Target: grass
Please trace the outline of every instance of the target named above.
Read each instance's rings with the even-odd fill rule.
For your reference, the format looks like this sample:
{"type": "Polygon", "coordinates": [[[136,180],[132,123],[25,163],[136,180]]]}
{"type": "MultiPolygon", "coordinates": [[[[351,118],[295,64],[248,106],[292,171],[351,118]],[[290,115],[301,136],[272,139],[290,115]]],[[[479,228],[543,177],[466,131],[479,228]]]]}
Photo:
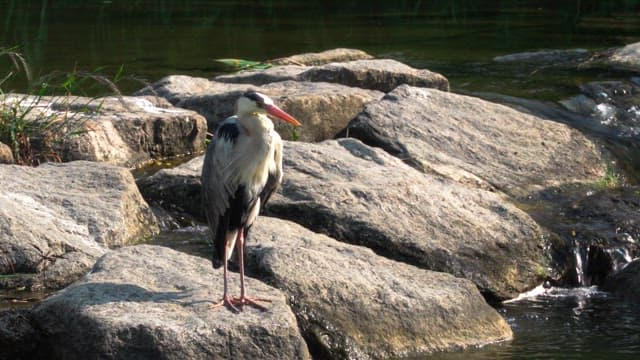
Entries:
{"type": "Polygon", "coordinates": [[[609,164],[606,169],[604,176],[596,183],[596,187],[600,189],[613,189],[618,188],[622,186],[622,178],[613,165],[609,164]]]}
{"type": "Polygon", "coordinates": [[[6,74],[0,74],[0,141],[10,147],[16,164],[34,166],[48,161],[61,162],[63,157],[61,145],[66,138],[78,135],[86,131],[77,117],[78,113],[83,114],[98,113],[101,107],[101,103],[90,111],[87,105],[98,98],[90,95],[97,93],[106,87],[108,94],[122,96],[115,83],[123,79],[124,68],[121,66],[112,80],[98,73],[99,69],[93,72],[88,72],[75,69],[70,72],[54,72],[34,80],[27,61],[19,52],[17,48],[0,48],[0,58],[4,57],[9,58],[11,66],[6,74]],[[10,79],[21,74],[25,76],[29,84],[23,95],[4,90],[3,86],[10,79]],[[84,108],[75,106],[74,111],[70,111],[71,106],[78,99],[76,95],[89,96],[92,100],[84,103],[84,108]],[[52,99],[48,96],[56,96],[56,111],[49,110],[52,99]]]}

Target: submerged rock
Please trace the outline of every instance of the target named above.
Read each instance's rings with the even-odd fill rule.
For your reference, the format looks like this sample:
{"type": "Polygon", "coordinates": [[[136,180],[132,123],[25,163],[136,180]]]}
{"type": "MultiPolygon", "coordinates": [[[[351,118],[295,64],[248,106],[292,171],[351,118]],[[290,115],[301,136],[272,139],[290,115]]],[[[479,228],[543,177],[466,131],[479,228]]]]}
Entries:
{"type": "Polygon", "coordinates": [[[569,65],[574,66],[590,57],[591,53],[585,49],[546,49],[535,51],[517,53],[494,57],[493,61],[500,63],[530,63],[542,65],[551,65],[555,66],[562,65],[566,66],[569,65]]]}
{"type": "MultiPolygon", "coordinates": [[[[222,269],[213,271],[210,261],[177,252],[164,247],[141,245],[113,251],[101,258],[85,278],[46,300],[34,308],[31,317],[39,332],[39,341],[36,356],[70,359],[102,358],[111,359],[309,359],[306,345],[299,332],[296,321],[281,292],[253,279],[247,278],[246,283],[251,295],[269,298],[272,302],[267,304],[267,312],[246,306],[239,315],[223,308],[213,309],[209,306],[221,298],[222,284],[222,269]]],[[[238,275],[230,274],[230,289],[235,296],[239,288],[238,275]]]]}
{"type": "Polygon", "coordinates": [[[425,173],[438,173],[465,184],[486,189],[497,189],[514,196],[522,196],[532,191],[546,187],[565,183],[597,180],[604,174],[605,163],[596,145],[578,131],[563,125],[514,110],[508,107],[476,98],[433,90],[402,85],[381,100],[370,103],[349,125],[341,135],[357,138],[370,145],[379,147],[425,173]]]}
{"type": "Polygon", "coordinates": [[[347,125],[349,121],[361,111],[366,103],[381,98],[383,94],[377,91],[349,87],[337,84],[289,81],[272,83],[259,87],[242,84],[231,84],[181,76],[171,76],[161,80],[151,88],[141,90],[140,94],[156,93],[166,97],[177,106],[196,111],[206,117],[209,130],[213,131],[219,122],[234,114],[235,103],[239,95],[249,89],[259,91],[273,98],[278,105],[302,122],[303,126],[294,130],[291,126],[280,121],[274,121],[276,129],[283,139],[296,139],[302,141],[319,141],[333,137],[347,125]]]}
{"type": "Polygon", "coordinates": [[[296,222],[312,230],[326,234],[338,240],[369,247],[381,255],[413,264],[423,268],[445,272],[472,280],[488,298],[507,299],[536,285],[539,280],[539,269],[543,268],[541,231],[530,217],[494,193],[466,187],[444,178],[419,172],[381,150],[369,147],[354,139],[340,139],[319,144],[285,143],[284,178],[281,192],[274,195],[267,208],[267,213],[296,222]]]}
{"type": "Polygon", "coordinates": [[[377,256],[369,249],[338,242],[323,235],[317,234],[291,222],[261,216],[253,228],[247,248],[250,265],[255,273],[264,276],[272,285],[281,289],[287,294],[304,334],[316,358],[333,359],[356,359],[416,356],[439,351],[456,350],[511,339],[511,330],[502,317],[486,303],[472,283],[449,275],[425,270],[377,256]]]}
{"type": "Polygon", "coordinates": [[[176,108],[165,101],[152,98],[124,97],[89,98],[81,97],[41,97],[13,94],[0,97],[0,106],[15,108],[24,113],[27,118],[46,126],[39,138],[34,150],[62,161],[85,160],[96,161],[131,167],[139,165],[153,159],[204,151],[206,126],[205,119],[192,111],[176,108]],[[47,152],[55,153],[50,156],[47,152]]]}
{"type": "Polygon", "coordinates": [[[76,280],[89,270],[97,258],[110,249],[130,244],[157,232],[156,220],[138,191],[131,173],[127,169],[105,164],[79,161],[61,164],[47,163],[36,168],[11,165],[0,166],[0,255],[0,287],[21,287],[58,289],[76,280]]]}

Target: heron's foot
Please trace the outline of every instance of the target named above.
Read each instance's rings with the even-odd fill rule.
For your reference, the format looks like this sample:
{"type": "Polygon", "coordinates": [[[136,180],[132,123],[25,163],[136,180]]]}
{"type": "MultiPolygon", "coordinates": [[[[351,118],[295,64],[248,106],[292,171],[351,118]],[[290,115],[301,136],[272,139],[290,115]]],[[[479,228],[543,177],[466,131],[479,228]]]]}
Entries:
{"type": "Polygon", "coordinates": [[[269,309],[264,306],[258,303],[259,302],[266,302],[271,303],[271,299],[261,298],[254,298],[245,296],[241,296],[241,297],[232,299],[234,300],[232,301],[237,305],[241,306],[246,305],[252,306],[262,311],[266,311],[269,309]]]}
{"type": "Polygon", "coordinates": [[[228,296],[224,296],[220,302],[210,305],[211,308],[226,307],[235,313],[239,313],[242,306],[247,305],[252,306],[258,309],[264,311],[269,310],[264,306],[257,302],[271,302],[271,299],[259,298],[253,298],[245,296],[244,297],[232,298],[228,296]]]}
{"type": "Polygon", "coordinates": [[[235,306],[239,303],[236,300],[226,295],[225,295],[221,301],[217,303],[209,305],[213,309],[221,307],[226,307],[230,309],[232,311],[239,314],[240,310],[235,306]]]}

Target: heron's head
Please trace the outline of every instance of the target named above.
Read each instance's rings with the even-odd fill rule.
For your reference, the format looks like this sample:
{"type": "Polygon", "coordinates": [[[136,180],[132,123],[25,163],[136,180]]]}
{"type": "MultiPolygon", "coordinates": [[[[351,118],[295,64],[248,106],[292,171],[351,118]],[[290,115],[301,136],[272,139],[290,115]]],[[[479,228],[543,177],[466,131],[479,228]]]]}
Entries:
{"type": "Polygon", "coordinates": [[[237,102],[237,114],[240,115],[250,114],[256,112],[264,112],[299,127],[301,124],[298,120],[275,105],[273,100],[267,96],[261,93],[253,91],[248,91],[240,96],[237,102]]]}

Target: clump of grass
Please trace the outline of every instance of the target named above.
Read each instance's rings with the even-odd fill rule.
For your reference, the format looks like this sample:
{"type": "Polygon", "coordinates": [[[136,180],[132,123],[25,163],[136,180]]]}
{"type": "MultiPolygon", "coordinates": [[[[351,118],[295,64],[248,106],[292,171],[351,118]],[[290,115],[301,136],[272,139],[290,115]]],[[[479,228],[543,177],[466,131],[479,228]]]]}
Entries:
{"type": "Polygon", "coordinates": [[[12,150],[15,162],[20,165],[35,165],[49,161],[62,162],[61,144],[66,137],[75,136],[84,132],[81,122],[73,114],[94,114],[100,111],[101,103],[89,109],[88,102],[79,107],[73,104],[77,96],[88,96],[93,100],[97,98],[93,94],[106,87],[108,93],[123,98],[115,83],[123,79],[124,67],[120,67],[113,81],[97,72],[88,72],[75,69],[70,72],[52,72],[34,81],[27,60],[14,48],[0,48],[0,57],[8,57],[13,65],[6,74],[0,74],[0,141],[8,145],[12,150]],[[3,85],[10,79],[22,73],[25,75],[29,84],[25,94],[17,94],[3,90],[3,85]],[[58,96],[62,99],[56,100],[56,111],[51,111],[52,100],[44,97],[49,95],[58,96]]]}
{"type": "Polygon", "coordinates": [[[597,187],[601,189],[614,189],[620,187],[622,184],[622,178],[613,165],[609,164],[606,169],[605,174],[596,184],[597,187]]]}

